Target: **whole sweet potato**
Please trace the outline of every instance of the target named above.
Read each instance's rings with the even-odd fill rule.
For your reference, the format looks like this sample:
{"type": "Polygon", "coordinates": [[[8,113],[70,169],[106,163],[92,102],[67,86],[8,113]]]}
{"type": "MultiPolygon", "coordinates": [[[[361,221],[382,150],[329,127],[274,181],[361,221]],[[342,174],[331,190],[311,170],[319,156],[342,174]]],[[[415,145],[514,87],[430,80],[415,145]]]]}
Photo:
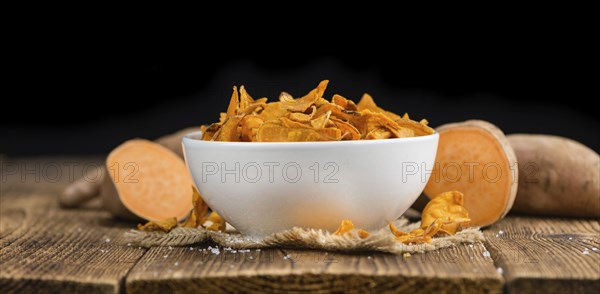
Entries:
{"type": "Polygon", "coordinates": [[[589,148],[573,140],[557,136],[524,134],[514,134],[507,137],[517,157],[519,168],[519,180],[517,196],[513,205],[512,211],[520,213],[546,215],[582,217],[600,217],[600,158],[598,154],[589,148]]]}

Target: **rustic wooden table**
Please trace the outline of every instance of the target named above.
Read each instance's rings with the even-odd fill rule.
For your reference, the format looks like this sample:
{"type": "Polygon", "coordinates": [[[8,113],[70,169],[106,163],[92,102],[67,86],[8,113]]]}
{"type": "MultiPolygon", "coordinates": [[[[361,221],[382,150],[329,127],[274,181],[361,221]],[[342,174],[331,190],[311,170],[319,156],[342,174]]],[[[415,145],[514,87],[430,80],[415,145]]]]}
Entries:
{"type": "Polygon", "coordinates": [[[135,224],[118,221],[99,209],[99,203],[92,203],[80,209],[60,209],[57,204],[57,196],[70,179],[81,175],[85,167],[98,162],[98,158],[56,158],[11,160],[0,157],[2,164],[0,199],[0,293],[91,292],[161,293],[166,292],[327,292],[400,292],[421,293],[444,292],[502,292],[535,293],[596,292],[600,287],[600,228],[598,220],[523,217],[511,216],[485,230],[486,242],[473,245],[465,245],[407,257],[376,253],[349,254],[304,250],[273,249],[236,253],[221,250],[218,255],[202,250],[215,245],[207,243],[183,248],[156,247],[148,249],[128,245],[123,235],[135,224]]]}

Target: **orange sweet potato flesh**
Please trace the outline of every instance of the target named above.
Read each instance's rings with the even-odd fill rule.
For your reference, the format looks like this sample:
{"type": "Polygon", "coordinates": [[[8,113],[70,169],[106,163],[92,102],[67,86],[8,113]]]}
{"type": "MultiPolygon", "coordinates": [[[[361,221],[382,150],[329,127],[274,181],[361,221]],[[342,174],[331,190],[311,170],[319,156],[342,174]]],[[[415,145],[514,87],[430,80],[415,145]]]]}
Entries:
{"type": "Polygon", "coordinates": [[[446,191],[456,190],[464,193],[464,206],[469,213],[471,226],[488,226],[505,216],[512,206],[516,195],[518,182],[518,173],[515,154],[501,130],[492,124],[484,121],[472,120],[464,122],[448,124],[436,128],[440,135],[435,167],[424,192],[430,198],[446,191]]]}
{"type": "Polygon", "coordinates": [[[175,217],[179,220],[183,219],[192,209],[192,205],[190,201],[190,187],[194,185],[184,162],[180,157],[165,147],[147,140],[137,139],[125,142],[110,153],[106,161],[109,175],[118,193],[119,198],[124,206],[131,212],[141,218],[152,221],[159,221],[171,217],[175,217]]]}

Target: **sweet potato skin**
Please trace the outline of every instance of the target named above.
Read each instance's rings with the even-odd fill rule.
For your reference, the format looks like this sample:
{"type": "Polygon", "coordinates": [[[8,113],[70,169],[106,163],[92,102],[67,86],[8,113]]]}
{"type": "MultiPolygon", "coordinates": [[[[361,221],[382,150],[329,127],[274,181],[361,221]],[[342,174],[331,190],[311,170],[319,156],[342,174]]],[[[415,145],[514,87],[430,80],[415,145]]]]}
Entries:
{"type": "Polygon", "coordinates": [[[600,158],[598,154],[589,148],[577,142],[567,138],[548,135],[514,134],[507,137],[516,154],[519,168],[519,182],[517,196],[514,203],[512,211],[517,213],[576,217],[600,217],[600,158]]]}

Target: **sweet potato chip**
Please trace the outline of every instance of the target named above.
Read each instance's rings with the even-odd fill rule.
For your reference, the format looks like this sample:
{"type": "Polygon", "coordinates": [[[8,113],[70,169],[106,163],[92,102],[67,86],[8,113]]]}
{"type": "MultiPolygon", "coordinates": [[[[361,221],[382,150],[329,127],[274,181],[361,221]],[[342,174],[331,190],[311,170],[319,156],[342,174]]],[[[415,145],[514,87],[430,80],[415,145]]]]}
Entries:
{"type": "MultiPolygon", "coordinates": [[[[355,230],[355,227],[352,221],[348,220],[343,220],[338,228],[333,234],[334,235],[342,236],[347,234],[355,230]]],[[[371,234],[367,231],[362,229],[357,229],[356,232],[359,238],[363,239],[368,237],[371,234]]]]}
{"type": "Polygon", "coordinates": [[[233,92],[231,97],[230,100],[229,106],[228,106],[226,114],[227,114],[227,117],[231,117],[236,115],[239,108],[239,95],[236,86],[233,86],[233,92]]]}
{"type": "Polygon", "coordinates": [[[359,111],[368,110],[372,112],[379,113],[381,113],[389,117],[390,119],[395,120],[399,118],[400,118],[400,116],[392,112],[387,111],[381,108],[376,105],[373,99],[370,95],[365,93],[357,105],[357,107],[359,111]]]}
{"type": "Polygon", "coordinates": [[[182,225],[182,227],[190,227],[195,228],[203,224],[206,219],[206,215],[208,210],[208,205],[204,201],[199,193],[195,187],[192,187],[193,193],[192,198],[193,208],[191,213],[187,220],[182,225]]]}
{"type": "Polygon", "coordinates": [[[342,140],[359,140],[361,136],[360,132],[351,124],[345,121],[339,119],[335,117],[330,117],[331,122],[333,122],[335,126],[336,127],[341,130],[342,136],[342,140]]]}
{"type": "Polygon", "coordinates": [[[326,127],[328,121],[331,114],[331,111],[327,111],[326,113],[310,121],[311,126],[316,129],[321,129],[326,127]]]}
{"type": "Polygon", "coordinates": [[[450,191],[438,195],[427,204],[423,210],[421,228],[424,228],[429,226],[436,221],[440,221],[440,232],[450,235],[455,234],[458,230],[467,225],[470,221],[467,210],[464,207],[464,196],[461,192],[455,191],[450,191]]]}
{"type": "Polygon", "coordinates": [[[351,100],[349,100],[341,96],[342,95],[335,94],[332,98],[332,103],[338,105],[346,110],[354,111],[358,110],[358,108],[356,104],[351,100]]]}
{"type": "Polygon", "coordinates": [[[314,116],[316,112],[316,106],[314,105],[309,109],[312,110],[308,113],[295,112],[289,113],[289,119],[294,121],[301,122],[305,122],[309,123],[312,119],[314,116]]]}
{"type": "Polygon", "coordinates": [[[400,231],[392,224],[389,224],[389,228],[396,240],[405,243],[427,243],[431,241],[431,238],[441,233],[444,235],[453,235],[460,229],[470,221],[467,211],[463,206],[464,203],[463,194],[457,191],[449,191],[441,194],[432,199],[423,210],[420,228],[414,230],[408,233],[400,231]]]}
{"type": "Polygon", "coordinates": [[[291,99],[286,95],[284,100],[282,101],[280,95],[280,101],[285,109],[289,111],[296,112],[304,112],[313,105],[321,98],[324,93],[326,88],[329,81],[324,79],[316,88],[311,91],[305,96],[298,99],[291,99]]]}
{"type": "Polygon", "coordinates": [[[342,221],[339,227],[333,234],[336,235],[343,235],[353,230],[354,228],[354,224],[349,220],[342,220],[342,221]]]}
{"type": "Polygon", "coordinates": [[[241,141],[256,141],[255,137],[258,131],[258,129],[264,122],[261,116],[257,115],[246,115],[241,119],[240,124],[241,141]]]}
{"type": "Polygon", "coordinates": [[[225,232],[226,226],[224,219],[223,219],[214,211],[212,211],[208,217],[202,225],[205,229],[214,231],[218,231],[225,232]]]}
{"type": "Polygon", "coordinates": [[[363,239],[367,238],[370,234],[368,231],[361,229],[359,229],[358,231],[357,229],[357,233],[360,238],[363,239]]]}
{"type": "Polygon", "coordinates": [[[137,225],[138,230],[149,231],[161,231],[168,232],[173,228],[177,226],[177,219],[176,217],[172,217],[164,220],[158,221],[150,221],[143,225],[139,224],[137,225]]]}
{"type": "Polygon", "coordinates": [[[238,125],[243,116],[239,116],[235,115],[237,116],[228,117],[225,123],[221,127],[215,134],[213,138],[216,141],[220,141],[237,142],[241,141],[241,135],[238,129],[238,125]]]}

